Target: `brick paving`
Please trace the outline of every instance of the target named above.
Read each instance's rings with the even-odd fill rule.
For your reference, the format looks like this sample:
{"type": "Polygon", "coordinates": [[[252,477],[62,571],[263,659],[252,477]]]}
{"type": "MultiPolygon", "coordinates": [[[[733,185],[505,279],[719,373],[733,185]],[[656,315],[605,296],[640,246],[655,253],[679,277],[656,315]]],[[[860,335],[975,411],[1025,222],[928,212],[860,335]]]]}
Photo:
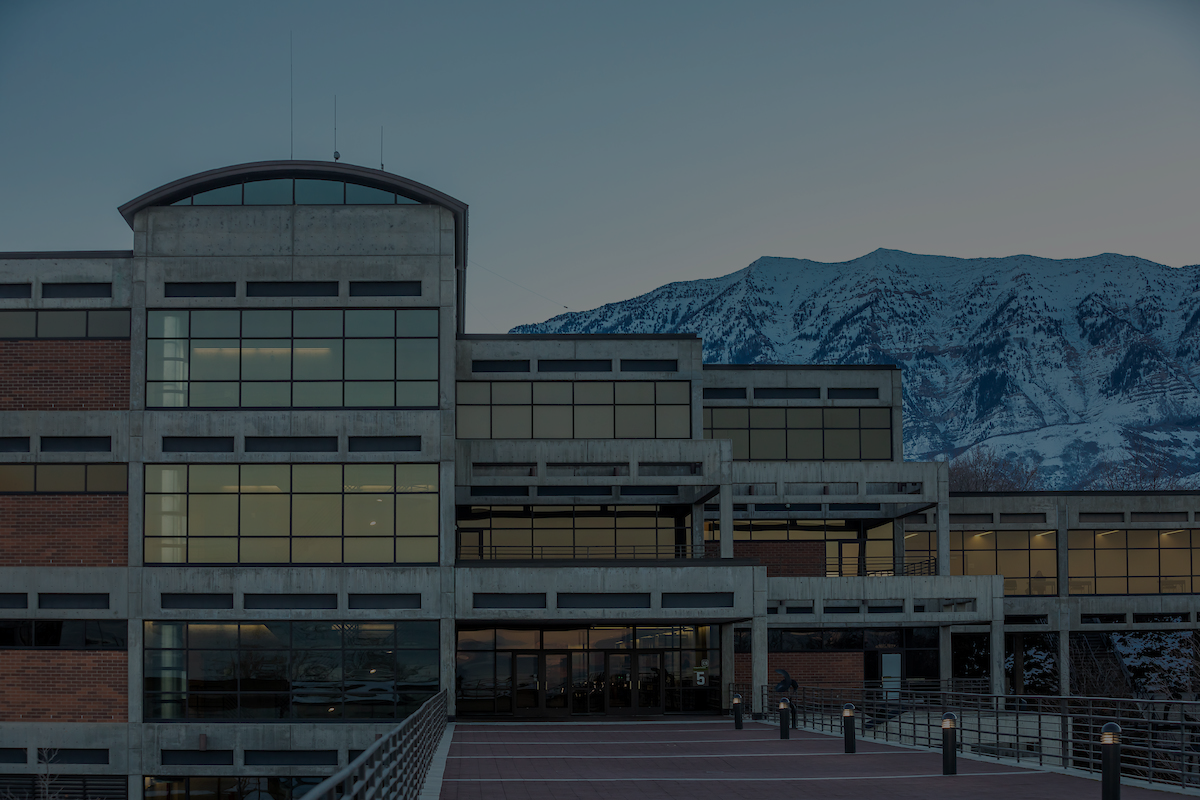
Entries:
{"type": "MultiPolygon", "coordinates": [[[[457,723],[449,751],[441,792],[442,800],[517,800],[525,798],[583,799],[613,797],[625,800],[680,797],[695,800],[838,798],[934,798],[944,796],[1012,800],[1065,800],[1100,797],[1100,784],[1095,780],[960,758],[957,777],[942,777],[940,753],[906,749],[859,740],[857,754],[843,754],[841,738],[793,730],[791,740],[779,740],[777,727],[751,722],[737,732],[730,721],[683,721],[666,723],[457,723]]],[[[1124,785],[1122,800],[1166,800],[1168,794],[1124,785]]]]}

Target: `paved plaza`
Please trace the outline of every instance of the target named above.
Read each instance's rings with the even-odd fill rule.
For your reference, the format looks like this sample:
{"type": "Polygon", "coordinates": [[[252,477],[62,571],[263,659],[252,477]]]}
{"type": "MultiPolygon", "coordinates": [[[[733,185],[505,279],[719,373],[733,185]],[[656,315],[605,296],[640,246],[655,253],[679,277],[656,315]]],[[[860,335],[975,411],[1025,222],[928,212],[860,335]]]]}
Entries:
{"type": "MultiPolygon", "coordinates": [[[[941,776],[941,754],[859,741],[857,754],[844,755],[841,738],[793,730],[790,741],[779,740],[777,727],[747,721],[745,729],[737,732],[729,720],[717,722],[696,720],[667,723],[457,723],[446,761],[440,797],[444,800],[517,800],[521,798],[687,798],[691,800],[801,798],[926,798],[949,797],[1062,800],[1100,797],[1100,783],[1095,780],[960,758],[957,777],[941,776]]],[[[1172,794],[1125,785],[1122,800],[1167,800],[1172,794]]]]}

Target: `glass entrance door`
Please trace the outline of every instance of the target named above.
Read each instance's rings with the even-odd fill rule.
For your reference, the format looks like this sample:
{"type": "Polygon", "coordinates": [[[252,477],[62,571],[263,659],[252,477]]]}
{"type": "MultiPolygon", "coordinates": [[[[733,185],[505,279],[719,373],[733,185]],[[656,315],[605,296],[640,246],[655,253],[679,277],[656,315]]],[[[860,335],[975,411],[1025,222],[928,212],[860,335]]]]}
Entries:
{"type": "Polygon", "coordinates": [[[637,687],[636,706],[637,713],[646,714],[663,714],[663,680],[662,653],[638,653],[637,658],[637,687]]]}
{"type": "Polygon", "coordinates": [[[634,704],[633,697],[632,653],[609,653],[608,658],[608,682],[606,696],[607,701],[606,705],[608,713],[632,713],[634,704]]]}
{"type": "Polygon", "coordinates": [[[543,705],[548,716],[565,715],[570,713],[570,702],[572,691],[571,653],[546,653],[544,657],[544,682],[543,705]]]}
{"type": "Polygon", "coordinates": [[[845,540],[837,542],[839,553],[837,568],[837,577],[852,577],[866,574],[864,557],[865,551],[865,542],[860,540],[845,540]]]}
{"type": "Polygon", "coordinates": [[[663,654],[659,652],[643,652],[633,653],[624,652],[607,654],[608,674],[605,696],[607,714],[663,714],[663,654]]]}
{"type": "Polygon", "coordinates": [[[513,696],[514,712],[518,715],[539,715],[541,711],[540,695],[541,681],[540,666],[541,656],[536,653],[513,653],[513,696]]]}

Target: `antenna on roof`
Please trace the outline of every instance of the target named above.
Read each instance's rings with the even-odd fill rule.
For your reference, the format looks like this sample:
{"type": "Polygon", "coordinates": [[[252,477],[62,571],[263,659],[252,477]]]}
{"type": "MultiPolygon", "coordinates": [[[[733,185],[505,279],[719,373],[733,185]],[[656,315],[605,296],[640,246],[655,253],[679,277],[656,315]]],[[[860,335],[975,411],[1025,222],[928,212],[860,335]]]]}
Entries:
{"type": "Polygon", "coordinates": [[[290,115],[289,120],[289,160],[294,160],[294,69],[293,46],[293,32],[289,30],[289,100],[290,106],[289,111],[290,115]]]}
{"type": "Polygon", "coordinates": [[[335,93],[334,100],[333,132],[334,138],[334,152],[333,154],[335,162],[340,159],[340,154],[337,149],[336,141],[337,125],[337,99],[335,93]]]}
{"type": "Polygon", "coordinates": [[[383,148],[384,127],[381,124],[380,145],[380,151],[381,163],[380,167],[381,171],[384,171],[383,148]]]}

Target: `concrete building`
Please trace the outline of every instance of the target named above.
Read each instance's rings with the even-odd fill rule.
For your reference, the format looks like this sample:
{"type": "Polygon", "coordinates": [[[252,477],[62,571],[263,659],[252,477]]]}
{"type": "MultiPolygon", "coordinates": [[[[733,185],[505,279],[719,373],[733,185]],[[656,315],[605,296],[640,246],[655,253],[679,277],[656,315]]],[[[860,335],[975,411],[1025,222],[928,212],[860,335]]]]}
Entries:
{"type": "Polygon", "coordinates": [[[1070,691],[1073,649],[1106,658],[1101,632],[1195,630],[1193,581],[1200,581],[1200,495],[1042,494],[951,496],[946,464],[904,462],[900,371],[889,367],[704,365],[696,336],[519,336],[463,334],[468,207],[441,192],[376,169],[289,160],[224,168],[175,181],[120,207],[133,232],[131,251],[0,253],[0,788],[24,794],[47,768],[64,791],[81,798],[292,797],[337,768],[441,688],[457,718],[627,716],[723,712],[736,685],[759,711],[760,691],[783,668],[802,684],[851,685],[877,680],[1000,691],[1070,691]],[[1055,686],[1025,680],[1024,657],[1050,650],[1055,686]]]}

